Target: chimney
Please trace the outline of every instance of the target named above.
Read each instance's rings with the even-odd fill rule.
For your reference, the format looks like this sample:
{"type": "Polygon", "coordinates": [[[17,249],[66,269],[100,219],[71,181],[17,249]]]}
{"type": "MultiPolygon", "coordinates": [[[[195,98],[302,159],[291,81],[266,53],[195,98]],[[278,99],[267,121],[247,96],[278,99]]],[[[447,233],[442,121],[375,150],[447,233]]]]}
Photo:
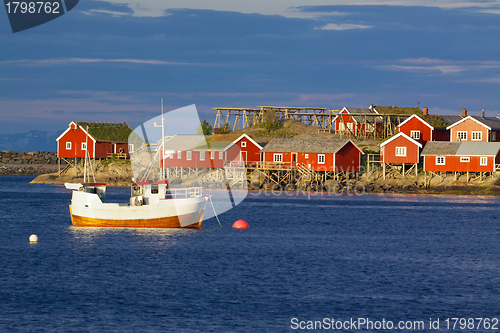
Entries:
{"type": "Polygon", "coordinates": [[[468,110],[464,109],[462,111],[462,117],[466,117],[467,115],[467,111],[468,110]]]}
{"type": "Polygon", "coordinates": [[[220,129],[218,128],[214,128],[213,130],[213,134],[220,134],[220,129]]]}
{"type": "Polygon", "coordinates": [[[482,113],[482,118],[485,119],[485,111],[483,108],[482,113]]]}
{"type": "Polygon", "coordinates": [[[423,115],[428,115],[428,108],[424,108],[423,111],[423,115]]]}

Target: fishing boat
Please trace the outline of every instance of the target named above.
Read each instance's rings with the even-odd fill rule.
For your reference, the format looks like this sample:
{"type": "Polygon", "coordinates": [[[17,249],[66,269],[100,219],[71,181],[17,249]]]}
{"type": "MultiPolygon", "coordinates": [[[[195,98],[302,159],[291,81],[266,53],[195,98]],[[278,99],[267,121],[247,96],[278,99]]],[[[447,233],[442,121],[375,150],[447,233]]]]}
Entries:
{"type": "MultiPolygon", "coordinates": [[[[160,127],[155,122],[153,126],[162,128],[162,137],[161,144],[156,151],[153,159],[149,160],[149,151],[145,151],[143,155],[133,153],[138,162],[132,165],[141,166],[145,159],[150,161],[146,168],[140,167],[133,171],[142,178],[139,182],[132,179],[130,199],[128,203],[106,203],[106,183],[96,183],[91,160],[87,149],[85,158],[84,183],[65,183],[66,188],[73,190],[70,211],[73,226],[80,227],[112,227],[151,228],[200,228],[207,202],[210,196],[203,196],[201,187],[177,188],[169,188],[169,182],[165,178],[165,168],[164,163],[157,163],[162,156],[165,142],[163,108],[163,98],[161,102],[162,114],[160,127]],[[93,173],[94,183],[86,182],[90,177],[89,170],[93,173]],[[160,170],[155,170],[157,164],[161,164],[160,170]]],[[[145,140],[142,145],[148,147],[145,140]]],[[[87,125],[87,142],[89,130],[87,125]]]]}
{"type": "Polygon", "coordinates": [[[106,183],[65,183],[66,188],[73,190],[70,211],[73,227],[112,227],[151,228],[200,228],[208,197],[203,195],[201,187],[197,187],[173,189],[168,189],[168,180],[163,181],[141,182],[134,182],[131,187],[130,203],[106,203],[106,183]]]}

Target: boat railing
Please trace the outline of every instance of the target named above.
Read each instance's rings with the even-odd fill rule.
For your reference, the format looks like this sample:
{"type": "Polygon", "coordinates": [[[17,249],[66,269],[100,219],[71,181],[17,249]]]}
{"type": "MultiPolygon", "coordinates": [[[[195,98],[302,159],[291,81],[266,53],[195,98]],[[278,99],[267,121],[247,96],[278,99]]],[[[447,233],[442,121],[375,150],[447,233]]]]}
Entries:
{"type": "Polygon", "coordinates": [[[187,188],[170,188],[167,193],[166,195],[166,199],[187,198],[194,197],[198,197],[202,196],[202,187],[191,187],[187,188]]]}

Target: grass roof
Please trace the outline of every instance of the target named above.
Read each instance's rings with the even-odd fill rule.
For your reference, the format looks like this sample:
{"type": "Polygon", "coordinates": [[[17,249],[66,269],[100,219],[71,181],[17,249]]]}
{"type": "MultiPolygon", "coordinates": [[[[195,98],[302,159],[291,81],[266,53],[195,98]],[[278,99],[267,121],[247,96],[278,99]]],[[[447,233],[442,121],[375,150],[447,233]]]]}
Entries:
{"type": "Polygon", "coordinates": [[[435,128],[444,128],[450,125],[450,123],[438,115],[419,115],[422,119],[435,128]]]}
{"type": "Polygon", "coordinates": [[[131,134],[132,130],[127,123],[109,123],[87,122],[78,122],[76,123],[86,130],[88,125],[88,131],[90,135],[98,141],[113,142],[128,142],[129,136],[131,134]]]}
{"type": "Polygon", "coordinates": [[[421,115],[423,114],[423,111],[418,107],[408,107],[388,106],[375,106],[374,108],[381,114],[393,114],[410,115],[414,114],[421,115]]]}

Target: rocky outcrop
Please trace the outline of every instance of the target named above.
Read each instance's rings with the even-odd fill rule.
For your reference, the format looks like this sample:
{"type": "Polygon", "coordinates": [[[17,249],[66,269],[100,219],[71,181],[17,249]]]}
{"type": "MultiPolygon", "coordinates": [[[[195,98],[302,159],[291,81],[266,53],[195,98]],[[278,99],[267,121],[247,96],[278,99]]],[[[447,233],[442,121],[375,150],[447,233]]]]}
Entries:
{"type": "Polygon", "coordinates": [[[26,152],[20,152],[4,150],[0,152],[0,163],[3,164],[24,165],[27,164],[38,164],[57,165],[57,152],[32,151],[26,152]]]}

